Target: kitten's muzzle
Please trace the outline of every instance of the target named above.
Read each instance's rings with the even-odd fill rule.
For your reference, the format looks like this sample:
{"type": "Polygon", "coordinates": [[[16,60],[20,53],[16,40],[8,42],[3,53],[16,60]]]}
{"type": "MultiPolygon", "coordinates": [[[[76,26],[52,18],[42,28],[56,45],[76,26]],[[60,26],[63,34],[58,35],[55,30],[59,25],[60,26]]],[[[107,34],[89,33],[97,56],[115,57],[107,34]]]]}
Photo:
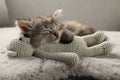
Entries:
{"type": "Polygon", "coordinates": [[[47,34],[51,34],[55,36],[57,38],[61,37],[60,36],[60,33],[59,32],[54,30],[55,31],[47,30],[46,29],[47,34]]]}
{"type": "Polygon", "coordinates": [[[59,33],[56,31],[52,31],[51,34],[52,34],[57,38],[59,38],[59,33]]]}

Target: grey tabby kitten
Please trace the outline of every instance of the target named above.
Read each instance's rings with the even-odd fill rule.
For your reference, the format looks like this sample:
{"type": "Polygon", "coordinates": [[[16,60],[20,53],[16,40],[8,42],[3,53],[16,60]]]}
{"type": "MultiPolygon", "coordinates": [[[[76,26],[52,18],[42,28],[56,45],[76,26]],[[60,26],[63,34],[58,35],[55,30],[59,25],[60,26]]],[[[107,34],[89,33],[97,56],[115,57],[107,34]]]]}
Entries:
{"type": "Polygon", "coordinates": [[[60,19],[62,11],[62,9],[59,9],[57,10],[51,15],[47,17],[48,16],[42,16],[35,19],[31,21],[23,20],[17,20],[17,23],[20,28],[21,28],[22,32],[22,34],[26,37],[30,37],[30,41],[33,47],[36,48],[40,46],[42,44],[40,43],[53,42],[68,43],[69,43],[73,41],[73,36],[76,35],[80,35],[78,36],[85,35],[89,34],[94,33],[94,29],[89,27],[79,25],[81,24],[75,21],[61,21],[60,19]]]}

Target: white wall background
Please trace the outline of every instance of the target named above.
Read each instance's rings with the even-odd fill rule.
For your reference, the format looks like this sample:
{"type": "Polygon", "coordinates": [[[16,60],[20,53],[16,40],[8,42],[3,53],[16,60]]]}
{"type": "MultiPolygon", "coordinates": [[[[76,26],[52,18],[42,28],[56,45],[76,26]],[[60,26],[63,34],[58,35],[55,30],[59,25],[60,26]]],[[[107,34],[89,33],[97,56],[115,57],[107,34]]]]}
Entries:
{"type": "Polygon", "coordinates": [[[2,26],[6,26],[9,22],[8,10],[7,9],[5,2],[5,0],[0,0],[0,28],[2,26]]]}
{"type": "Polygon", "coordinates": [[[63,8],[64,10],[64,17],[68,19],[73,19],[82,21],[82,22],[94,27],[98,29],[111,30],[120,30],[120,0],[6,0],[10,16],[11,21],[13,24],[14,19],[17,18],[21,18],[25,19],[26,18],[31,18],[43,15],[48,15],[54,11],[59,8],[63,8]]]}

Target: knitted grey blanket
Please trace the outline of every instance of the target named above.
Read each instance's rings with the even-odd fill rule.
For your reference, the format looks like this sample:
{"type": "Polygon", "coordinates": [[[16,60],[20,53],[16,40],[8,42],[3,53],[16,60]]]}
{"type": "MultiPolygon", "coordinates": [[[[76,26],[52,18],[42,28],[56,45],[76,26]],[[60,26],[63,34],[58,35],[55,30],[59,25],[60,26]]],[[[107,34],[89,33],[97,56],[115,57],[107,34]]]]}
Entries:
{"type": "MultiPolygon", "coordinates": [[[[0,44],[0,80],[58,80],[62,79],[67,80],[71,78],[70,76],[91,76],[98,79],[99,80],[120,80],[120,42],[119,44],[120,38],[120,32],[111,32],[105,31],[105,33],[110,39],[114,47],[113,51],[111,54],[97,57],[87,57],[81,58],[78,64],[74,67],[70,68],[66,65],[63,63],[57,61],[49,60],[45,60],[38,58],[34,57],[26,58],[19,58],[11,59],[6,56],[6,48],[10,41],[11,40],[16,37],[18,36],[18,34],[19,30],[16,28],[1,28],[0,31],[0,39],[1,37],[0,44]]],[[[75,80],[77,79],[72,79],[75,80]]]]}

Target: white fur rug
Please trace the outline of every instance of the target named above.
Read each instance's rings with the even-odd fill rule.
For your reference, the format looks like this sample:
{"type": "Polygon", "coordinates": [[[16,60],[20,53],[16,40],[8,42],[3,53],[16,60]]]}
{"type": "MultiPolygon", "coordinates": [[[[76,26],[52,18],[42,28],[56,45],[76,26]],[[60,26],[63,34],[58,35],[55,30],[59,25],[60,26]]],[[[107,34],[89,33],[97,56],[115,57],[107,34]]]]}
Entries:
{"type": "Polygon", "coordinates": [[[101,80],[120,80],[120,32],[105,31],[105,33],[110,39],[110,40],[113,44],[114,48],[112,53],[108,55],[105,55],[101,57],[86,57],[81,59],[79,63],[75,67],[71,68],[70,68],[66,65],[63,63],[57,61],[49,60],[43,60],[39,58],[31,57],[30,58],[10,59],[6,56],[5,52],[6,52],[7,45],[11,39],[12,39],[18,35],[19,31],[17,28],[1,28],[0,31],[0,80],[59,80],[62,78],[66,78],[70,75],[76,75],[80,76],[84,75],[87,76],[92,76],[101,80]]]}

